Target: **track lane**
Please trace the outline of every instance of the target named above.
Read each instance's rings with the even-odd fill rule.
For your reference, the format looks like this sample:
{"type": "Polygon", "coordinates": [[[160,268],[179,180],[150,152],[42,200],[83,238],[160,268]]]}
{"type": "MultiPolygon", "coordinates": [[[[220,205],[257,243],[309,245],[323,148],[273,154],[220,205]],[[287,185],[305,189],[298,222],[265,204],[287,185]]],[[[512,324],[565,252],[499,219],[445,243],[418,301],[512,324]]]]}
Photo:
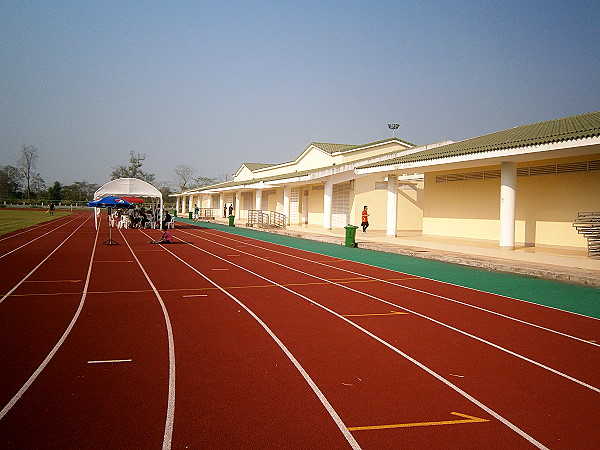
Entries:
{"type": "MultiPolygon", "coordinates": [[[[440,307],[439,303],[450,302],[455,304],[458,311],[462,311],[460,316],[467,314],[475,318],[473,322],[478,320],[497,321],[504,330],[506,320],[508,325],[518,327],[517,323],[526,327],[531,327],[584,343],[583,347],[590,351],[589,345],[593,346],[592,352],[596,352],[600,347],[600,320],[497,295],[413,276],[333,258],[324,259],[319,255],[313,255],[315,259],[308,257],[294,249],[289,249],[289,252],[282,252],[282,247],[274,244],[261,245],[251,244],[248,248],[256,249],[259,253],[252,253],[268,260],[287,265],[285,257],[289,256],[303,263],[294,266],[319,277],[322,270],[334,268],[340,271],[339,275],[326,278],[330,282],[338,282],[348,285],[352,283],[365,283],[365,290],[375,286],[378,291],[387,290],[397,296],[397,287],[406,290],[402,295],[418,298],[420,293],[430,300],[436,300],[428,303],[434,310],[440,307]],[[484,308],[491,302],[501,305],[505,311],[484,308]],[[422,290],[410,285],[418,283],[422,284],[422,290]],[[443,296],[442,287],[447,288],[450,292],[443,296]],[[538,319],[543,324],[533,323],[531,318],[538,319]],[[279,260],[267,252],[280,256],[279,260]],[[356,267],[361,268],[357,272],[356,267]],[[515,324],[509,323],[514,320],[515,324]]],[[[230,243],[232,238],[224,237],[230,243]]]]}
{"type": "MultiPolygon", "coordinates": [[[[367,361],[360,359],[358,363],[364,371],[390,374],[385,368],[396,367],[395,373],[404,373],[409,370],[415,373],[414,377],[404,381],[411,386],[418,385],[415,380],[426,380],[427,388],[418,392],[418,399],[404,408],[412,413],[426,403],[439,408],[440,399],[449,396],[453,398],[452,404],[460,404],[467,408],[473,409],[472,399],[457,394],[457,389],[447,389],[452,384],[445,380],[445,386],[415,367],[404,359],[398,357],[380,345],[375,336],[366,336],[356,332],[356,326],[338,316],[333,317],[303,300],[298,301],[297,294],[278,284],[280,290],[275,292],[276,297],[270,297],[264,288],[235,289],[237,296],[244,296],[244,301],[252,303],[252,308],[261,308],[259,316],[275,329],[278,336],[287,336],[284,341],[303,364],[310,368],[310,374],[314,371],[317,382],[328,398],[332,397],[343,403],[343,407],[335,407],[343,411],[340,416],[350,415],[352,411],[371,412],[364,417],[362,413],[353,418],[369,422],[369,416],[380,409],[372,406],[375,398],[381,399],[381,392],[377,395],[372,391],[364,398],[367,402],[354,398],[342,400],[340,390],[334,388],[334,384],[348,394],[347,388],[338,378],[336,382],[327,381],[327,377],[331,375],[330,367],[335,367],[334,373],[337,378],[348,367],[356,368],[357,349],[361,349],[361,355],[378,355],[367,361]],[[316,315],[300,325],[302,331],[295,335],[290,335],[294,328],[293,317],[308,317],[309,312],[316,315]],[[435,392],[428,403],[421,397],[424,391],[435,392]],[[361,341],[355,347],[349,348],[348,342],[361,341]],[[302,312],[292,313],[292,308],[301,308],[302,312]],[[358,408],[357,405],[366,405],[364,409],[358,408]],[[443,395],[436,390],[444,391],[443,395]],[[328,345],[323,347],[324,341],[328,345]]],[[[495,420],[490,426],[494,428],[494,435],[501,436],[512,445],[523,445],[523,439],[495,420]]],[[[385,399],[403,399],[411,388],[406,385],[400,386],[396,383],[394,391],[384,393],[385,399]]],[[[237,271],[230,269],[229,274],[221,272],[210,272],[212,278],[225,285],[229,278],[236,279],[237,271]]],[[[187,260],[193,260],[193,252],[189,253],[189,248],[177,246],[176,251],[179,256],[187,260]]],[[[389,445],[390,441],[382,442],[371,433],[362,439],[379,440],[379,445],[389,445]]],[[[424,438],[422,433],[416,433],[420,439],[435,441],[434,435],[424,438]]],[[[484,432],[479,436],[482,446],[489,435],[484,432]]],[[[488,412],[499,416],[476,402],[479,414],[486,414],[478,409],[483,407],[488,412]]],[[[397,412],[387,410],[388,418],[398,417],[397,412]]],[[[196,260],[203,259],[202,268],[206,270],[207,261],[197,255],[196,260]]],[[[348,380],[357,380],[355,373],[344,378],[348,380]]],[[[473,430],[467,430],[471,440],[477,432],[473,430]]],[[[300,278],[296,273],[296,281],[300,284],[304,284],[300,278]]],[[[228,256],[237,262],[239,258],[233,255],[228,256]]],[[[444,408],[435,410],[438,416],[444,408]]],[[[281,273],[277,272],[277,280],[281,278],[281,273]]],[[[371,389],[379,384],[374,382],[371,389]]],[[[461,433],[457,429],[451,433],[461,433]]],[[[449,415],[451,411],[444,411],[449,415]]],[[[431,410],[424,414],[430,414],[431,410]]]]}
{"type": "Polygon", "coordinates": [[[130,448],[134,447],[157,448],[163,440],[167,398],[165,381],[168,377],[168,356],[165,347],[164,318],[153,294],[146,291],[124,295],[110,292],[112,286],[119,283],[141,285],[145,280],[141,271],[128,268],[115,276],[115,271],[130,265],[131,254],[125,245],[111,246],[96,245],[92,265],[90,261],[87,299],[82,298],[78,320],[74,319],[68,335],[22,397],[0,421],[0,439],[18,448],[42,448],[47,446],[49,437],[55,448],[130,448]],[[116,361],[122,362],[88,363],[88,361],[116,361]]]}
{"type": "MultiPolygon", "coordinates": [[[[589,416],[594,416],[593,411],[594,406],[593,398],[589,398],[589,392],[588,394],[580,392],[575,388],[567,387],[565,392],[570,392],[576,398],[583,396],[585,397],[588,396],[588,400],[583,400],[581,404],[576,401],[571,405],[575,407],[570,411],[566,414],[573,418],[571,411],[576,410],[581,406],[580,410],[584,411],[588,410],[589,416]]],[[[332,293],[327,292],[323,294],[323,298],[328,299],[332,299],[339,298],[343,297],[343,294],[339,293],[336,294],[332,292],[332,293]]],[[[534,381],[538,378],[534,377],[525,376],[524,375],[525,379],[531,378],[525,385],[529,384],[531,386],[530,389],[537,390],[536,381],[534,381]]],[[[552,378],[552,375],[549,375],[543,372],[538,371],[541,378],[542,379],[548,378],[553,385],[558,382],[552,378]]],[[[547,425],[554,428],[554,430],[559,432],[559,435],[554,438],[560,441],[561,435],[564,439],[565,433],[560,434],[560,430],[556,430],[557,426],[555,422],[547,425]]],[[[598,425],[597,421],[593,419],[583,419],[584,422],[591,426],[592,428],[598,425]]],[[[494,357],[490,357],[490,369],[492,373],[499,368],[497,365],[494,365],[494,357]]],[[[546,401],[552,403],[552,398],[563,398],[561,397],[553,397],[554,394],[551,391],[546,393],[546,401]]],[[[573,420],[567,420],[566,422],[572,424],[574,430],[578,430],[577,423],[581,424],[581,421],[573,420]]],[[[516,363],[509,358],[505,364],[509,364],[509,366],[502,365],[499,367],[509,367],[511,362],[514,367],[516,363]]],[[[527,398],[521,396],[521,404],[528,405],[527,398]]],[[[588,369],[594,369],[594,358],[592,358],[590,363],[588,369]]],[[[547,433],[545,428],[540,426],[534,428],[536,428],[543,432],[547,433]]],[[[523,367],[518,370],[526,370],[530,372],[533,370],[527,367],[523,367]]],[[[461,345],[472,345],[472,343],[466,342],[461,345]]],[[[272,268],[268,271],[272,273],[276,270],[272,268]]],[[[534,413],[532,422],[535,422],[535,415],[534,413]]],[[[514,379],[514,374],[511,374],[511,379],[514,379]]],[[[311,288],[307,285],[306,289],[310,290],[311,288]]],[[[564,397],[567,398],[570,396],[565,394],[564,397]]],[[[453,338],[451,334],[448,338],[449,339],[453,338]]],[[[506,358],[503,357],[498,357],[502,360],[506,358]]],[[[438,355],[440,352],[440,350],[436,350],[438,355]]],[[[482,383],[485,384],[485,380],[481,380],[482,383]]],[[[520,366],[520,363],[517,363],[516,366],[520,366]]],[[[595,376],[594,374],[590,374],[591,377],[595,376]]],[[[593,347],[588,345],[588,349],[593,347]]],[[[436,352],[432,350],[432,353],[435,354],[436,352]]],[[[283,278],[289,278],[289,274],[288,276],[283,278]]],[[[533,373],[537,373],[534,369],[533,373]]],[[[577,431],[573,434],[577,435],[577,431]]],[[[291,262],[286,265],[291,265],[291,262]]],[[[581,342],[576,344],[581,345],[581,342]]],[[[576,435],[571,437],[576,438],[576,435]]],[[[598,393],[591,393],[596,395],[598,393]]],[[[586,413],[582,415],[587,416],[586,413]]],[[[307,268],[304,265],[303,268],[307,268]]],[[[513,382],[508,383],[512,384],[513,382]]],[[[432,349],[434,348],[432,345],[432,349]]],[[[497,397],[497,391],[496,394],[497,397]]]]}
{"type": "MultiPolygon", "coordinates": [[[[157,266],[156,252],[148,249],[147,239],[131,246],[135,248],[139,245],[139,258],[156,285],[160,287],[173,320],[178,366],[186,368],[178,371],[176,419],[174,433],[175,446],[182,446],[192,443],[213,447],[260,447],[311,448],[324,445],[336,448],[353,447],[345,439],[316,397],[285,352],[252,313],[236,302],[235,296],[218,288],[183,261],[176,259],[168,265],[177,266],[190,286],[189,291],[173,290],[164,272],[165,259],[157,266]]],[[[203,260],[199,263],[207,273],[223,273],[223,263],[218,260],[203,260]]],[[[255,286],[257,281],[241,276],[239,290],[247,289],[249,280],[255,286]]],[[[163,249],[166,260],[174,259],[168,253],[174,246],[163,249]]],[[[344,428],[344,432],[353,441],[352,435],[344,428]]],[[[151,246],[158,250],[163,246],[151,246]]]]}
{"type": "Polygon", "coordinates": [[[53,252],[65,241],[77,227],[84,223],[87,218],[77,217],[71,217],[71,220],[49,230],[42,230],[33,237],[38,241],[32,241],[30,236],[23,241],[18,239],[6,241],[0,250],[1,257],[0,264],[3,268],[9,268],[12,270],[4,270],[3,275],[0,279],[0,298],[10,291],[19,281],[53,252]],[[32,242],[36,242],[34,246],[26,245],[32,242]]]}

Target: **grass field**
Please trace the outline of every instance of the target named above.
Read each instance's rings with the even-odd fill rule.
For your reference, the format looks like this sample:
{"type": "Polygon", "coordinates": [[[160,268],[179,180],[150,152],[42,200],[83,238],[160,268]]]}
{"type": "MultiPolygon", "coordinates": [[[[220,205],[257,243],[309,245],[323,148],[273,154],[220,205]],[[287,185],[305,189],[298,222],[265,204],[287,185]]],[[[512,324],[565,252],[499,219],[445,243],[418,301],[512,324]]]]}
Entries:
{"type": "Polygon", "coordinates": [[[52,217],[47,210],[35,209],[0,209],[0,235],[4,234],[23,228],[31,226],[57,218],[71,214],[71,212],[65,211],[55,211],[52,217]]]}

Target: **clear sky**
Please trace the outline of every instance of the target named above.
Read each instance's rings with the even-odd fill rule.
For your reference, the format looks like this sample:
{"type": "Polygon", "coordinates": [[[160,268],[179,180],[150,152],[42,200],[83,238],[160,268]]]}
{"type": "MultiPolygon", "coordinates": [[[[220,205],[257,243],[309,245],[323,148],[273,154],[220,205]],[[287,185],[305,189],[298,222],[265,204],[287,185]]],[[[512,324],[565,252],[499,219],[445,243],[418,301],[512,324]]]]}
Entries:
{"type": "Polygon", "coordinates": [[[520,125],[600,110],[600,3],[596,0],[440,1],[298,0],[216,1],[0,0],[0,165],[15,165],[22,145],[35,145],[39,151],[38,170],[49,187],[55,180],[65,184],[83,180],[102,184],[109,181],[113,166],[127,163],[130,150],[148,155],[142,169],[156,175],[158,181],[170,181],[176,164],[188,164],[207,177],[234,173],[243,162],[279,163],[295,159],[311,141],[351,144],[363,144],[392,136],[387,123],[400,123],[397,137],[420,145],[448,139],[456,141],[520,125]]]}

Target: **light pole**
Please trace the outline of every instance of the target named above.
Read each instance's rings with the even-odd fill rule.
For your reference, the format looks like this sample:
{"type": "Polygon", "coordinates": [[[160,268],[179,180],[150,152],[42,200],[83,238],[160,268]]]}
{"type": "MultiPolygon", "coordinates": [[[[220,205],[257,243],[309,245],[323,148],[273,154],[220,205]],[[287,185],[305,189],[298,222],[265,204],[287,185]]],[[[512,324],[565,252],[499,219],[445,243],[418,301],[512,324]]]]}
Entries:
{"type": "Polygon", "coordinates": [[[393,134],[393,137],[395,137],[395,130],[399,128],[399,124],[393,123],[391,123],[387,126],[392,130],[393,134]]]}

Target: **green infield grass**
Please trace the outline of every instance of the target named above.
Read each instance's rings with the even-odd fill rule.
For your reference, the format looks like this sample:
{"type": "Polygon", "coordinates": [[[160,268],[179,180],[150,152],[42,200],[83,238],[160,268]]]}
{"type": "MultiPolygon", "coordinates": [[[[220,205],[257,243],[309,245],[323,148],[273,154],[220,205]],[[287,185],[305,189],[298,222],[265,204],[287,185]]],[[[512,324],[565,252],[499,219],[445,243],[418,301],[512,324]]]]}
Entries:
{"type": "Polygon", "coordinates": [[[0,235],[12,232],[16,230],[28,227],[51,220],[71,214],[72,212],[56,210],[52,216],[47,210],[35,209],[6,209],[2,208],[0,211],[0,235]]]}

